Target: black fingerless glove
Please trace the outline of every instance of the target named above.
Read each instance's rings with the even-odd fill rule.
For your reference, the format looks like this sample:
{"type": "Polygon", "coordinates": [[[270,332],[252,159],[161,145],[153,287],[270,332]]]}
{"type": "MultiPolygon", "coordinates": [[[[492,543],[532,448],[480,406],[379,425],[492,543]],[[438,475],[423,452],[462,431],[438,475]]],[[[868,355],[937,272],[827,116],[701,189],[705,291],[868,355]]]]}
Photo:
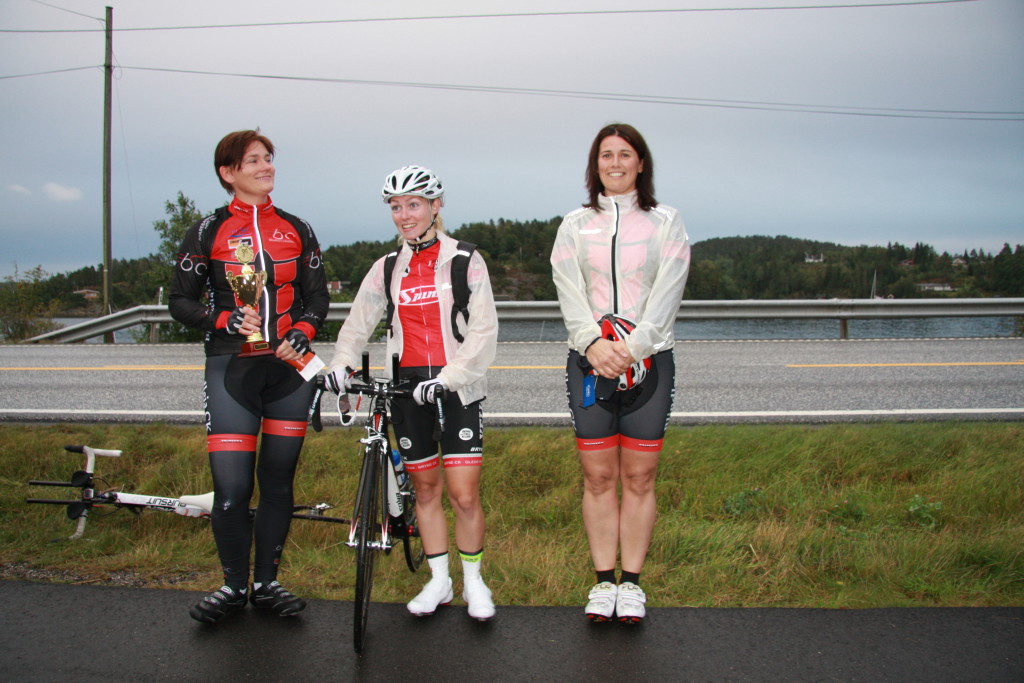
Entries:
{"type": "Polygon", "coordinates": [[[295,351],[301,356],[303,356],[310,351],[310,342],[306,334],[300,330],[293,328],[285,334],[284,339],[289,342],[295,351]]]}
{"type": "Polygon", "coordinates": [[[229,333],[236,334],[240,334],[240,328],[244,321],[245,315],[243,307],[239,306],[234,309],[227,320],[226,328],[229,333]]]}

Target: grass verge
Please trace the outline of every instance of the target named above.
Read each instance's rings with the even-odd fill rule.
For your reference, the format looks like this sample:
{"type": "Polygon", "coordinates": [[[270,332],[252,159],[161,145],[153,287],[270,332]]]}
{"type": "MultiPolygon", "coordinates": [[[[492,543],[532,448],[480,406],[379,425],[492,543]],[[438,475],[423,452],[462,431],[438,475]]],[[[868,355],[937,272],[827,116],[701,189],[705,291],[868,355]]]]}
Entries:
{"type": "MultiPolygon", "coordinates": [[[[643,578],[651,606],[755,606],[857,608],[891,606],[1001,606],[1024,605],[1024,471],[1019,453],[1024,424],[943,422],[806,426],[710,426],[669,428],[657,481],[659,516],[643,578]]],[[[91,516],[84,541],[67,541],[74,525],[59,506],[25,504],[25,496],[64,498],[63,490],[26,486],[28,479],[66,480],[84,458],[63,452],[63,444],[76,443],[125,451],[121,459],[102,459],[96,469],[109,488],[171,497],[211,489],[202,428],[159,425],[0,425],[0,576],[207,590],[219,584],[219,570],[208,522],[152,511],[136,516],[126,511],[91,516]]],[[[483,492],[488,531],[484,571],[500,605],[578,605],[593,579],[580,513],[581,477],[569,428],[492,428],[487,432],[483,492]]],[[[348,526],[295,520],[283,561],[282,582],[306,597],[351,600],[354,572],[353,551],[344,545],[348,526]]],[[[331,429],[308,437],[296,482],[296,502],[331,502],[347,518],[358,474],[356,430],[331,429]]],[[[400,551],[379,560],[374,600],[400,603],[416,593],[427,575],[408,572],[400,551]]]]}

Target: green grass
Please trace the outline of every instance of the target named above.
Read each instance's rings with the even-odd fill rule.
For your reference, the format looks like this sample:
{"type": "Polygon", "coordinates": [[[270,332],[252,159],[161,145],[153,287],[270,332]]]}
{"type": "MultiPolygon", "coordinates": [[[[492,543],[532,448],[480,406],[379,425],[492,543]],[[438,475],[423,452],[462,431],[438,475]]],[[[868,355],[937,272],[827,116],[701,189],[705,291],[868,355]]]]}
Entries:
{"type": "MultiPolygon", "coordinates": [[[[659,517],[643,578],[651,606],[764,606],[854,608],[889,606],[1003,606],[1024,604],[1024,466],[1019,455],[1024,429],[1021,423],[940,423],[810,426],[710,426],[669,428],[657,483],[659,517]]],[[[150,511],[137,517],[126,511],[90,518],[85,540],[66,541],[74,526],[60,507],[24,504],[24,497],[65,497],[60,489],[27,487],[28,479],[65,480],[85,459],[62,451],[67,442],[124,450],[122,459],[101,459],[96,470],[111,486],[148,494],[202,493],[210,489],[203,430],[197,427],[114,425],[0,426],[0,575],[86,582],[124,582],[207,591],[218,583],[219,571],[208,522],[150,511]]],[[[580,515],[581,476],[570,429],[492,428],[487,432],[483,492],[488,529],[484,571],[500,605],[578,605],[593,577],[580,515]]],[[[312,598],[352,599],[354,552],[343,544],[348,526],[295,520],[284,557],[282,579],[294,591],[312,598]]],[[[308,437],[296,483],[297,502],[330,502],[347,518],[357,479],[357,431],[333,429],[308,437]]],[[[408,573],[400,551],[379,559],[374,600],[403,602],[417,591],[426,575],[408,573]]]]}

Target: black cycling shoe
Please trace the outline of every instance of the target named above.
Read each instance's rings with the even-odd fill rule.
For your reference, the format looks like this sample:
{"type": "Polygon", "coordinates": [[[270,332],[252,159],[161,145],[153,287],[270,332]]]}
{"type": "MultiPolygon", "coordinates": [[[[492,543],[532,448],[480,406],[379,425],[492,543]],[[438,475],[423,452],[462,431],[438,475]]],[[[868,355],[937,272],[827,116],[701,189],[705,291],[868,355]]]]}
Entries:
{"type": "Polygon", "coordinates": [[[279,616],[291,616],[305,609],[306,602],[283,588],[279,582],[275,581],[263,585],[258,589],[253,589],[250,598],[254,607],[264,609],[271,609],[279,616]]]}
{"type": "Polygon", "coordinates": [[[189,613],[192,618],[205,623],[217,623],[228,615],[245,607],[247,600],[246,592],[233,590],[227,586],[222,586],[221,588],[200,600],[196,605],[191,608],[189,613]]]}

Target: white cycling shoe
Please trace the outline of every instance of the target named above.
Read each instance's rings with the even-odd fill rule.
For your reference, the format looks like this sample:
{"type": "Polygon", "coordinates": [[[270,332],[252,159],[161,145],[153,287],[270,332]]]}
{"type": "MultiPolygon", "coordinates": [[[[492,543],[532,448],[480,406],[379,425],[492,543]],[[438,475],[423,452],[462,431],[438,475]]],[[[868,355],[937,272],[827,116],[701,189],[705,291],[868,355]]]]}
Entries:
{"type": "Polygon", "coordinates": [[[447,605],[453,600],[454,596],[451,577],[437,580],[431,579],[416,597],[407,604],[408,611],[415,616],[425,616],[433,614],[439,605],[447,605]]]}
{"type": "Polygon", "coordinates": [[[467,580],[464,584],[463,598],[467,603],[469,617],[481,621],[486,621],[493,617],[496,611],[492,598],[492,592],[485,584],[480,578],[467,580]]]}
{"type": "Polygon", "coordinates": [[[616,615],[621,623],[638,624],[645,616],[645,607],[646,597],[644,591],[638,586],[630,582],[623,582],[618,587],[616,603],[616,615]]]}
{"type": "Polygon", "coordinates": [[[611,620],[615,612],[618,586],[608,581],[599,583],[592,587],[588,594],[588,602],[585,608],[586,615],[591,621],[600,623],[611,620]]]}

